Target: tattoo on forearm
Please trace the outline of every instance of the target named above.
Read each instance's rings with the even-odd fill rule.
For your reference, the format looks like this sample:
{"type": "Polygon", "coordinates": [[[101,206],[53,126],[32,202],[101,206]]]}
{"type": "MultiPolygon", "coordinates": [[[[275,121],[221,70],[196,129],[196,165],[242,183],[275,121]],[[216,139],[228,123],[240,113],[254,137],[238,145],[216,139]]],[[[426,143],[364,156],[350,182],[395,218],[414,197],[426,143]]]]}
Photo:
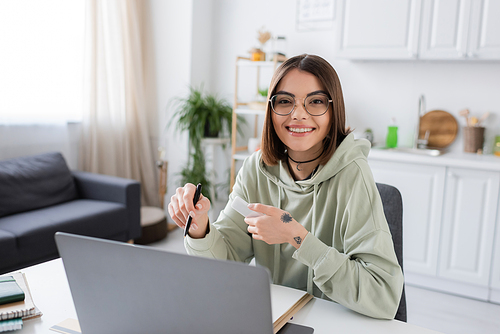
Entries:
{"type": "Polygon", "coordinates": [[[288,223],[292,221],[292,217],[290,216],[291,215],[285,212],[281,217],[281,221],[284,223],[288,223]]]}
{"type": "Polygon", "coordinates": [[[294,238],[295,242],[300,245],[302,241],[301,237],[299,236],[295,237],[294,238]]]}

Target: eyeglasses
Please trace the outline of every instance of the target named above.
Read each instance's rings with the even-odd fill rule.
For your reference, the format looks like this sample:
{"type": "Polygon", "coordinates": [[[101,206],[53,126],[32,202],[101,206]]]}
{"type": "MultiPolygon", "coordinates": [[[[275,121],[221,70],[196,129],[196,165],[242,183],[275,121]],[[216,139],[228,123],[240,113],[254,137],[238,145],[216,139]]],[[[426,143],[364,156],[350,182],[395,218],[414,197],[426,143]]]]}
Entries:
{"type": "MultiPolygon", "coordinates": [[[[332,101],[327,95],[323,94],[314,94],[306,97],[303,102],[303,106],[307,113],[313,116],[320,116],[324,114],[328,111],[329,105],[332,101]]],[[[271,97],[269,101],[272,109],[274,113],[281,116],[285,116],[291,114],[295,108],[297,104],[296,99],[290,94],[283,93],[279,93],[271,97]]]]}

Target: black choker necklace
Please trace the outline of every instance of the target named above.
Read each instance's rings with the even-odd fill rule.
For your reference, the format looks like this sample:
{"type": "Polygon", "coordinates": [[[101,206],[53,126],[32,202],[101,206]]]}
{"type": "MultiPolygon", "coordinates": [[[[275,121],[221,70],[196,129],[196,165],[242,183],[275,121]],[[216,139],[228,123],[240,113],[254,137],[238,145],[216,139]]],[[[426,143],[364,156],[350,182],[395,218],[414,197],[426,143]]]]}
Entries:
{"type": "Polygon", "coordinates": [[[323,153],[323,151],[320,155],[313,159],[306,161],[297,161],[292,158],[287,154],[287,157],[294,162],[297,163],[296,169],[299,171],[301,171],[301,169],[299,169],[300,164],[302,164],[312,162],[316,160],[321,157],[321,156],[323,153]]]}

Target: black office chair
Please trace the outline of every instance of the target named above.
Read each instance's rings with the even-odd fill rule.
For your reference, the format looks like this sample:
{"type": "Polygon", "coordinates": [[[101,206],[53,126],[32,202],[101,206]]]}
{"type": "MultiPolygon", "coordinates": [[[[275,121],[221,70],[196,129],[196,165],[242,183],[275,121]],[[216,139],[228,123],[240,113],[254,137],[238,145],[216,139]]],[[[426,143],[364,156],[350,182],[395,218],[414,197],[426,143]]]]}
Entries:
{"type": "MultiPolygon", "coordinates": [[[[401,194],[397,188],[386,184],[376,183],[377,187],[381,197],[385,216],[389,226],[393,241],[396,255],[400,266],[403,270],[403,236],[402,215],[403,211],[401,194]]],[[[405,285],[403,285],[403,290],[399,306],[396,314],[395,319],[405,322],[407,321],[406,299],[405,294],[405,285]]]]}

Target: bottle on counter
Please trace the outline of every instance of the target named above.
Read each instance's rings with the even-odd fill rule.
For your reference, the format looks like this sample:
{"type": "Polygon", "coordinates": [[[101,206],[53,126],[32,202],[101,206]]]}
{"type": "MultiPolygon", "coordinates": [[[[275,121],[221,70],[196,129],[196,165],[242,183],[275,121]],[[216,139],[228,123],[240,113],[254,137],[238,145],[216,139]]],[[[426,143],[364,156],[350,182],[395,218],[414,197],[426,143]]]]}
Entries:
{"type": "Polygon", "coordinates": [[[397,147],[398,137],[398,133],[397,135],[398,127],[394,124],[396,123],[394,118],[393,117],[392,122],[393,124],[388,127],[388,131],[386,139],[386,147],[389,148],[393,148],[397,147]]]}

